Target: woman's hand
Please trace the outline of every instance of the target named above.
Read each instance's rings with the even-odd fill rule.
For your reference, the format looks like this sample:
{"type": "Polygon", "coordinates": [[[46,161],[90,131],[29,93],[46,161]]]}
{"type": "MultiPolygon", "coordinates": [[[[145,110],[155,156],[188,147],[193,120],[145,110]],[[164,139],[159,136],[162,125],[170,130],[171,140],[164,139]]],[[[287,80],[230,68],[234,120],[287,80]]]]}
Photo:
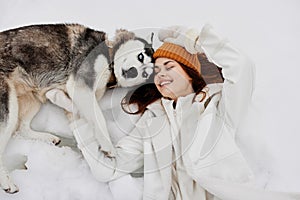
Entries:
{"type": "Polygon", "coordinates": [[[188,28],[183,26],[172,26],[160,30],[158,33],[159,40],[163,42],[167,42],[171,43],[176,44],[183,47],[189,52],[192,54],[201,53],[199,52],[200,48],[196,48],[197,42],[198,41],[200,32],[196,29],[192,28],[188,28]]]}

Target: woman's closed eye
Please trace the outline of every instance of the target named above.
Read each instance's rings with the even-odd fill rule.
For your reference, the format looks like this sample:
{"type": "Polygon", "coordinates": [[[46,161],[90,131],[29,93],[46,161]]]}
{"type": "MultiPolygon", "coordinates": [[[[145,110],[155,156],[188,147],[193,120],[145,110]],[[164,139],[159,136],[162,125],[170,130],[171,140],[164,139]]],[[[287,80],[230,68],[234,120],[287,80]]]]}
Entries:
{"type": "MultiPolygon", "coordinates": [[[[165,69],[167,71],[173,70],[172,69],[176,66],[172,65],[170,66],[166,66],[165,69]]],[[[157,74],[162,70],[158,67],[154,67],[154,73],[157,74]]]]}
{"type": "Polygon", "coordinates": [[[174,68],[176,66],[171,65],[173,66],[167,66],[166,69],[168,71],[174,68]]]}

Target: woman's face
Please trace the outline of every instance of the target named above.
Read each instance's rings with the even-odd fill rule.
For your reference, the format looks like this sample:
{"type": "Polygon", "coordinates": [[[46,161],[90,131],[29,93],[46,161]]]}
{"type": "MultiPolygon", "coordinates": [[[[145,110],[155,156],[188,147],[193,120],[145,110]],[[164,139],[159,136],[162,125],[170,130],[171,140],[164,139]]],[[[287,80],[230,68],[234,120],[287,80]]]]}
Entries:
{"type": "Polygon", "coordinates": [[[155,74],[154,78],[154,82],[157,88],[162,95],[163,97],[167,97],[173,99],[173,100],[177,100],[177,98],[181,96],[185,96],[194,92],[192,86],[191,79],[183,69],[179,63],[174,60],[167,58],[157,58],[155,62],[154,72],[155,74]]]}

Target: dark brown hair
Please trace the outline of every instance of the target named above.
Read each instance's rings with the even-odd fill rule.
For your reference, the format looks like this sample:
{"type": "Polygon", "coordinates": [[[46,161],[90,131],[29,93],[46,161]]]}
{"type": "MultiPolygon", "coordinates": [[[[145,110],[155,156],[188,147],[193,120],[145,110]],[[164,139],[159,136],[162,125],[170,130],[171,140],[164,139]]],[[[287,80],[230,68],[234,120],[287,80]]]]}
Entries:
{"type": "MultiPolygon", "coordinates": [[[[154,72],[151,77],[148,79],[149,81],[142,85],[140,85],[128,92],[121,102],[122,109],[127,113],[132,114],[143,114],[147,108],[148,105],[154,102],[162,97],[161,93],[159,92],[154,83],[154,72]],[[135,112],[131,112],[129,108],[131,104],[135,104],[137,107],[137,111],[135,112]]],[[[198,72],[193,69],[189,67],[188,67],[181,63],[179,63],[180,65],[192,80],[192,85],[193,89],[196,94],[203,93],[204,97],[200,100],[202,101],[205,97],[206,93],[201,90],[206,86],[206,83],[203,78],[198,72]]]]}

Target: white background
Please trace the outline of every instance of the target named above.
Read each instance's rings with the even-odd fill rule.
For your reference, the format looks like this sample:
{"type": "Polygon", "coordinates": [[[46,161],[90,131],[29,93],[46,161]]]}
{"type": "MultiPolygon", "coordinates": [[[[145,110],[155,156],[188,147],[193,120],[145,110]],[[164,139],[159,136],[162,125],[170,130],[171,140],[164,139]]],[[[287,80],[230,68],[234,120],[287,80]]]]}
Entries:
{"type": "MultiPolygon", "coordinates": [[[[163,27],[173,25],[182,25],[200,28],[206,23],[212,24],[218,32],[225,36],[236,46],[244,51],[256,63],[256,89],[251,107],[242,124],[238,134],[238,141],[250,164],[260,179],[259,183],[268,189],[287,191],[300,191],[300,133],[299,129],[300,119],[298,115],[300,111],[299,76],[300,17],[300,2],[296,0],[281,1],[277,0],[257,0],[247,1],[233,0],[189,1],[161,0],[141,1],[135,0],[119,1],[109,0],[105,1],[87,0],[83,1],[75,0],[64,1],[60,0],[45,1],[31,0],[0,0],[0,31],[24,25],[47,23],[80,23],[95,29],[105,31],[112,37],[117,28],[135,29],[163,27]]],[[[20,193],[9,196],[0,190],[0,199],[81,199],[112,199],[108,192],[108,186],[94,180],[80,154],[67,147],[55,147],[32,141],[14,139],[9,146],[8,154],[22,151],[28,155],[28,170],[17,170],[12,173],[16,183],[20,188],[20,193]]],[[[43,111],[35,122],[37,127],[57,131],[68,132],[67,123],[61,115],[61,111],[48,105],[43,111]],[[47,110],[52,110],[50,115],[47,110]]],[[[117,190],[122,193],[128,184],[121,185],[117,190]]]]}

